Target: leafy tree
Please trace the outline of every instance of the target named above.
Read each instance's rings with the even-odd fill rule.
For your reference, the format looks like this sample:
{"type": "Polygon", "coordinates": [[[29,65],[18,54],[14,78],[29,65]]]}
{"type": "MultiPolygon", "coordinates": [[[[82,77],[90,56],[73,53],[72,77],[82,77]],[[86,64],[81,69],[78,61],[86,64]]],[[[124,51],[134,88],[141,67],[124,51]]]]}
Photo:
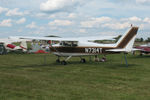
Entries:
{"type": "Polygon", "coordinates": [[[143,42],[145,40],[142,38],[136,38],[135,42],[143,42]]]}
{"type": "Polygon", "coordinates": [[[149,36],[146,40],[146,42],[150,42],[150,38],[149,36]]]}
{"type": "Polygon", "coordinates": [[[140,42],[143,42],[145,40],[142,38],[140,38],[140,42]]]}

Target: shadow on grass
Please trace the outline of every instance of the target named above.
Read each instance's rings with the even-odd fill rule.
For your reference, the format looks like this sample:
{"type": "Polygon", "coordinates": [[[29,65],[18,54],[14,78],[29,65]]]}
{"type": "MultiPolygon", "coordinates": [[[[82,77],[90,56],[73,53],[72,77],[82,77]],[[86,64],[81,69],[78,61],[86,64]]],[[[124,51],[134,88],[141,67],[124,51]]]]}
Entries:
{"type": "MultiPolygon", "coordinates": [[[[4,66],[0,67],[0,69],[12,69],[25,68],[40,68],[53,67],[55,65],[53,64],[28,64],[26,65],[18,65],[6,66],[8,67],[4,66]]],[[[57,65],[58,65],[58,64],[57,63],[57,65]]]]}
{"type": "Polygon", "coordinates": [[[150,59],[150,55],[144,55],[142,56],[138,55],[136,56],[131,56],[128,58],[140,59],[146,59],[144,58],[149,59],[150,59]]]}
{"type": "Polygon", "coordinates": [[[129,65],[123,64],[121,64],[117,63],[119,64],[114,64],[110,66],[106,66],[106,68],[114,69],[123,68],[134,68],[136,66],[140,66],[136,64],[127,64],[129,65]]]}
{"type": "Polygon", "coordinates": [[[62,65],[59,63],[54,62],[50,63],[36,64],[30,64],[18,65],[16,64],[15,66],[15,64],[11,66],[10,65],[6,67],[7,66],[1,66],[0,69],[14,69],[29,68],[43,68],[58,67],[88,67],[86,66],[91,67],[104,67],[112,69],[125,68],[130,68],[135,66],[139,66],[135,64],[128,64],[128,66],[125,64],[120,63],[116,62],[114,62],[111,60],[105,62],[101,62],[87,61],[86,63],[82,63],[78,61],[69,61],[68,60],[67,65],[62,65]]]}

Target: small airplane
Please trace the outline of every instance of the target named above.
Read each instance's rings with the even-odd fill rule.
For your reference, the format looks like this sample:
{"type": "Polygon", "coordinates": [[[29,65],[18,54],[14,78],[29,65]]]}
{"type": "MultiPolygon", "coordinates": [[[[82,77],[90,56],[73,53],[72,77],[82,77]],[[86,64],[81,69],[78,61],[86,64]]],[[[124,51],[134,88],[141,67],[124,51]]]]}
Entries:
{"type": "MultiPolygon", "coordinates": [[[[50,37],[20,37],[18,38],[25,39],[29,39],[46,40],[57,41],[60,43],[56,44],[50,45],[50,50],[54,55],[58,56],[58,59],[55,61],[62,64],[62,65],[66,65],[68,60],[72,57],[80,57],[81,59],[80,63],[81,62],[84,63],[87,61],[81,56],[89,56],[93,55],[96,56],[102,54],[107,55],[105,54],[118,53],[124,52],[122,53],[127,53],[132,51],[132,49],[136,36],[136,35],[138,31],[138,27],[134,27],[132,25],[131,28],[119,39],[117,43],[113,44],[104,44],[96,43],[93,41],[98,40],[105,40],[115,38],[111,36],[109,37],[106,36],[102,37],[93,37],[83,38],[85,37],[79,38],[60,38],[54,37],[56,38],[50,37]],[[67,57],[64,60],[60,61],[60,57],[67,57]]],[[[126,64],[127,64],[127,60],[126,60],[126,64]]],[[[126,56],[125,55],[125,60],[126,58],[126,56]]]]}
{"type": "Polygon", "coordinates": [[[138,46],[134,48],[138,49],[139,52],[140,50],[140,55],[142,56],[144,54],[150,54],[150,42],[149,44],[138,46]]]}
{"type": "Polygon", "coordinates": [[[22,50],[24,52],[28,51],[27,50],[27,45],[25,40],[18,39],[6,38],[4,39],[0,39],[1,48],[0,51],[1,53],[0,54],[6,54],[6,53],[11,51],[22,50]],[[17,46],[13,44],[11,44],[15,42],[21,42],[20,45],[21,46],[17,46]]]}

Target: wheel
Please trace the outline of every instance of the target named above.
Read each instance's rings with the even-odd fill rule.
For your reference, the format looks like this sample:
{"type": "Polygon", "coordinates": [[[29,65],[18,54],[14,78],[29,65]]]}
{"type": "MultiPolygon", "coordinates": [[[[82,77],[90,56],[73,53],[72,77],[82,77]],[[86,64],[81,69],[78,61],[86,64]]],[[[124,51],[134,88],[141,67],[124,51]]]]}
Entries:
{"type": "Polygon", "coordinates": [[[82,60],[79,62],[84,63],[87,61],[85,59],[80,59],[82,60]]]}
{"type": "Polygon", "coordinates": [[[60,63],[60,60],[58,59],[57,58],[56,63],[60,63]]]}
{"type": "Polygon", "coordinates": [[[143,56],[143,53],[141,51],[140,56],[143,56]]]}
{"type": "Polygon", "coordinates": [[[67,62],[65,61],[61,61],[62,66],[63,65],[67,65],[67,62]]]}
{"type": "Polygon", "coordinates": [[[0,44],[0,55],[6,54],[7,52],[3,44],[0,44]]]}

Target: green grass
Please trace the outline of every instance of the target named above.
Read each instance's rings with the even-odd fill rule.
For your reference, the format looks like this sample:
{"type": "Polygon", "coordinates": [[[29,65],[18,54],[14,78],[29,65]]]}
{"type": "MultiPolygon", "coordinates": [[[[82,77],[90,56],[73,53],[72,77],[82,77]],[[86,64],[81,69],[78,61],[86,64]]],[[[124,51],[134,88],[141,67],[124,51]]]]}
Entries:
{"type": "MultiPolygon", "coordinates": [[[[85,64],[79,63],[80,58],[74,58],[70,60],[68,65],[65,66],[55,63],[56,57],[50,54],[46,56],[46,63],[44,63],[44,54],[10,54],[6,55],[1,55],[0,58],[0,100],[150,100],[150,56],[142,56],[144,57],[128,55],[129,67],[127,68],[124,61],[123,55],[119,54],[120,55],[108,55],[107,58],[108,61],[104,63],[100,62],[88,62],[85,64]]],[[[88,60],[88,56],[86,59],[88,60]]]]}

